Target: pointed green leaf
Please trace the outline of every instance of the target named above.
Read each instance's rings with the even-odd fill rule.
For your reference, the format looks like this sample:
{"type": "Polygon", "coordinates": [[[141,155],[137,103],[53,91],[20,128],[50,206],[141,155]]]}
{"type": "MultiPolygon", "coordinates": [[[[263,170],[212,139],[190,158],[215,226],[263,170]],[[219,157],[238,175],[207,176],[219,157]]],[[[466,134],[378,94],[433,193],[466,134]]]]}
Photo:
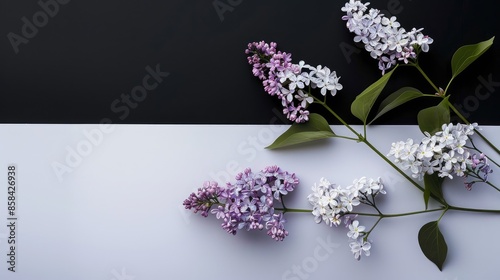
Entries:
{"type": "Polygon", "coordinates": [[[445,260],[447,255],[447,245],[443,236],[439,229],[438,225],[438,221],[434,221],[426,224],[421,228],[418,234],[418,239],[420,247],[425,256],[437,266],[441,271],[445,260]]]}
{"type": "Polygon", "coordinates": [[[417,118],[419,127],[422,132],[427,132],[431,134],[431,135],[440,130],[441,130],[442,125],[446,123],[446,124],[450,123],[450,114],[448,104],[448,97],[446,97],[437,105],[422,110],[418,113],[417,118]]]}
{"type": "Polygon", "coordinates": [[[438,176],[438,173],[435,173],[431,175],[427,174],[424,175],[424,199],[426,210],[427,208],[429,199],[431,194],[437,198],[444,200],[444,198],[442,192],[442,184],[444,180],[444,178],[438,176]]]}
{"type": "Polygon", "coordinates": [[[407,102],[425,95],[417,89],[412,87],[403,87],[390,95],[382,101],[379,107],[377,115],[372,119],[371,123],[384,114],[393,109],[407,102]]]}
{"type": "Polygon", "coordinates": [[[477,43],[478,44],[467,45],[460,47],[454,54],[451,61],[452,73],[452,79],[456,77],[460,73],[464,70],[473,62],[489,49],[492,44],[495,37],[493,37],[488,40],[477,43]]]}
{"type": "Polygon", "coordinates": [[[298,144],[326,138],[334,137],[336,136],[330,127],[326,119],[325,119],[320,115],[312,112],[309,116],[309,121],[305,123],[295,123],[290,126],[290,128],[277,138],[271,145],[265,148],[271,149],[275,149],[298,144]]]}
{"type": "Polygon", "coordinates": [[[351,110],[352,114],[362,121],[365,125],[371,109],[374,103],[386,85],[389,79],[394,71],[397,67],[397,65],[394,69],[384,75],[378,80],[372,84],[356,97],[356,98],[351,105],[351,110]]]}

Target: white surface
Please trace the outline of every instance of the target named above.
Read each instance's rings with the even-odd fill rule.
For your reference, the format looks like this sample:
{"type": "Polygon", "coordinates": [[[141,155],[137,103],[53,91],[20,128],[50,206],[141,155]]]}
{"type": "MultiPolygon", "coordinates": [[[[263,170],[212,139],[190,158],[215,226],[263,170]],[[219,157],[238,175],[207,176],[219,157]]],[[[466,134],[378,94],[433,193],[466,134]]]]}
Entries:
{"type": "MultiPolygon", "coordinates": [[[[273,151],[262,149],[285,130],[286,126],[229,126],[117,125],[97,133],[99,125],[0,125],[0,235],[0,279],[72,279],[91,280],[216,279],[333,279],[339,277],[356,279],[497,279],[500,215],[448,212],[439,224],[449,246],[448,256],[442,273],[422,255],[417,240],[417,232],[422,225],[439,217],[439,213],[383,220],[370,236],[373,240],[372,255],[356,262],[349,250],[345,227],[331,228],[323,224],[316,225],[309,213],[287,213],[287,228],[290,234],[283,242],[275,242],[262,231],[240,232],[235,236],[226,233],[213,215],[205,218],[183,209],[182,201],[206,180],[217,180],[221,183],[232,179],[236,173],[247,167],[257,170],[269,165],[278,165],[285,170],[296,173],[301,182],[298,188],[286,197],[287,207],[310,208],[306,199],[312,185],[322,177],[341,185],[350,184],[353,179],[363,176],[383,178],[388,192],[378,204],[387,213],[421,210],[423,206],[421,194],[363,144],[340,139],[331,139],[295,148],[273,151]],[[15,274],[7,270],[7,165],[15,163],[18,169],[17,210],[17,254],[15,274]],[[58,177],[53,167],[56,162],[67,167],[66,172],[58,177]],[[80,159],[72,151],[85,153],[80,159]]],[[[465,191],[461,182],[445,186],[446,195],[452,203],[463,206],[500,208],[500,194],[485,186],[477,186],[470,192],[465,191]]],[[[380,126],[369,128],[369,138],[384,153],[388,152],[392,142],[410,137],[420,139],[421,135],[416,126],[380,126]]],[[[494,143],[500,143],[500,127],[485,127],[483,131],[494,143]]],[[[364,217],[361,222],[370,228],[375,219],[364,217]]],[[[490,176],[498,186],[500,173],[498,169],[490,176]]],[[[336,132],[341,135],[344,127],[334,126],[336,132]]]]}

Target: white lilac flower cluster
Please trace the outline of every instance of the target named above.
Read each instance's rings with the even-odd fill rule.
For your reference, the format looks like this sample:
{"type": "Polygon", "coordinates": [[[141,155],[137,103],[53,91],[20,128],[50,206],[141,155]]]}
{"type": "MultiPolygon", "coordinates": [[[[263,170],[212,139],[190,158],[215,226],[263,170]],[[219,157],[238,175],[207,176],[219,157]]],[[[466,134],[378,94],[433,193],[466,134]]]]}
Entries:
{"type": "Polygon", "coordinates": [[[289,120],[299,123],[308,121],[309,112],[306,108],[314,101],[313,97],[309,95],[309,88],[318,89],[323,97],[329,92],[332,96],[336,95],[337,91],[342,89],[342,85],[339,82],[340,77],[337,76],[335,71],[332,71],[327,67],[319,65],[315,67],[308,65],[302,60],[297,64],[291,63],[291,54],[279,51],[275,42],[268,43],[262,41],[249,43],[245,53],[249,55],[247,58],[249,63],[253,66],[252,73],[262,81],[265,91],[272,96],[276,95],[281,101],[283,108],[283,112],[289,120]]]}
{"type": "Polygon", "coordinates": [[[358,220],[356,220],[357,215],[353,213],[354,207],[363,204],[375,207],[375,197],[379,194],[386,194],[384,187],[380,178],[374,179],[363,177],[353,181],[353,184],[346,187],[342,187],[331,183],[323,177],[318,184],[314,184],[312,188],[313,193],[308,196],[308,200],[313,207],[312,213],[316,223],[324,222],[331,227],[333,225],[338,226],[343,222],[349,230],[347,234],[350,240],[350,245],[351,251],[356,259],[359,260],[362,254],[369,257],[370,253],[371,243],[367,240],[368,235],[364,226],[360,225],[358,220]]]}
{"type": "Polygon", "coordinates": [[[388,156],[394,156],[395,162],[400,164],[404,170],[410,170],[413,177],[422,180],[425,174],[432,174],[437,172],[440,177],[448,177],[453,180],[453,175],[460,177],[467,177],[468,167],[476,167],[481,161],[481,168],[489,167],[484,160],[484,155],[481,156],[481,160],[475,155],[471,153],[470,149],[465,146],[467,142],[477,128],[477,124],[464,125],[460,124],[454,125],[450,123],[442,125],[442,131],[438,131],[432,136],[426,132],[424,137],[420,143],[414,143],[414,139],[409,139],[405,142],[401,141],[393,143],[388,156]]]}
{"type": "Polygon", "coordinates": [[[341,10],[347,14],[341,18],[346,21],[346,25],[350,32],[355,34],[354,41],[363,43],[366,49],[374,59],[379,59],[379,68],[383,74],[387,70],[396,65],[398,61],[402,61],[407,64],[410,59],[416,60],[419,49],[428,53],[429,45],[434,41],[430,37],[421,33],[422,29],[418,29],[414,28],[408,32],[402,27],[395,16],[389,18],[381,14],[380,10],[372,8],[368,9],[369,2],[363,3],[360,1],[349,0],[341,10]]]}

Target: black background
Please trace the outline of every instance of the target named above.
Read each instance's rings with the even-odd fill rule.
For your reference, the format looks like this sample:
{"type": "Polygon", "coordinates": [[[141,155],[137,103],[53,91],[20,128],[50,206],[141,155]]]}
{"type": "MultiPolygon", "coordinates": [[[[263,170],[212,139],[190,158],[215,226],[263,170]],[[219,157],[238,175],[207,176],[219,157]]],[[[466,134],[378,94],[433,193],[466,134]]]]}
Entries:
{"type": "MultiPolygon", "coordinates": [[[[106,118],[114,123],[187,124],[264,124],[275,122],[281,108],[279,101],[265,94],[259,80],[252,76],[244,51],[248,42],[264,40],[277,42],[280,50],[292,53],[294,63],[303,60],[312,65],[325,65],[337,72],[344,87],[335,97],[329,99],[329,105],[351,124],[359,123],[349,112],[350,104],[363,89],[380,77],[376,61],[363,50],[357,51],[346,57],[341,49],[357,50],[350,34],[341,18],[344,1],[330,0],[271,1],[259,0],[167,0],[106,1],[86,0],[72,0],[65,4],[59,4],[59,9],[26,44],[20,44],[16,54],[7,34],[12,33],[22,36],[23,16],[33,23],[33,16],[42,9],[38,1],[14,0],[1,0],[0,6],[0,123],[98,123],[106,118]],[[156,89],[148,92],[147,97],[127,114],[115,112],[110,106],[124,94],[128,95],[135,86],[141,85],[148,66],[154,69],[158,64],[161,71],[170,73],[156,89]]],[[[398,21],[407,29],[423,27],[423,32],[434,39],[429,52],[420,56],[421,65],[436,84],[444,88],[451,75],[450,60],[455,50],[460,46],[479,42],[500,34],[499,16],[494,1],[376,0],[369,5],[398,17],[398,21]]],[[[499,103],[500,77],[500,43],[496,42],[483,56],[457,78],[450,88],[452,102],[465,108],[470,120],[485,125],[500,125],[499,103]],[[481,86],[481,79],[495,82],[493,86],[481,88],[481,101],[474,96],[476,87],[481,86]]],[[[376,124],[416,124],[416,115],[419,110],[435,103],[437,99],[413,101],[378,120],[376,124]]],[[[402,86],[412,85],[427,93],[434,92],[414,68],[404,68],[395,73],[382,95],[386,95],[402,86]]]]}

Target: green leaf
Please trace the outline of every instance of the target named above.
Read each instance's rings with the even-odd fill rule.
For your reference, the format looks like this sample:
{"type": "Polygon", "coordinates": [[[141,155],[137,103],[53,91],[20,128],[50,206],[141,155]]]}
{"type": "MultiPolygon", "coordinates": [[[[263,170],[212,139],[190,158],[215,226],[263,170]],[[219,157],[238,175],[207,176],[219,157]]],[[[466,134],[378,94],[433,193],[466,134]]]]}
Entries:
{"type": "Polygon", "coordinates": [[[478,44],[467,45],[460,47],[454,54],[451,61],[452,73],[452,79],[456,77],[460,73],[464,70],[473,62],[489,49],[492,44],[495,37],[493,37],[488,40],[477,43],[478,44]]]}
{"type": "Polygon", "coordinates": [[[427,108],[420,111],[417,116],[418,124],[421,131],[430,133],[431,135],[440,130],[441,130],[442,125],[446,123],[446,124],[450,123],[450,114],[448,104],[448,97],[445,97],[438,105],[427,108]]]}
{"type": "Polygon", "coordinates": [[[326,119],[325,119],[320,115],[312,112],[309,116],[309,121],[305,123],[295,123],[290,126],[290,128],[277,138],[271,145],[265,148],[271,149],[275,149],[298,144],[326,138],[334,137],[336,136],[330,127],[326,119]]]}
{"type": "Polygon", "coordinates": [[[404,87],[391,94],[386,98],[382,101],[379,107],[377,115],[372,119],[371,123],[384,114],[393,109],[407,102],[425,95],[417,89],[412,87],[404,87]]]}
{"type": "Polygon", "coordinates": [[[426,210],[427,208],[429,199],[431,194],[438,198],[442,200],[444,200],[444,198],[442,192],[442,186],[444,179],[443,177],[439,177],[438,174],[439,173],[435,173],[431,175],[427,174],[424,175],[424,199],[426,210]]]}
{"type": "Polygon", "coordinates": [[[384,75],[378,80],[372,84],[356,97],[356,98],[351,105],[351,110],[352,114],[362,121],[365,125],[371,109],[374,103],[387,83],[392,74],[397,67],[397,65],[394,69],[384,75]]]}
{"type": "Polygon", "coordinates": [[[448,249],[444,238],[438,227],[438,221],[434,221],[426,224],[421,228],[418,234],[418,239],[420,247],[425,256],[431,261],[442,271],[443,264],[446,258],[448,249]]]}

